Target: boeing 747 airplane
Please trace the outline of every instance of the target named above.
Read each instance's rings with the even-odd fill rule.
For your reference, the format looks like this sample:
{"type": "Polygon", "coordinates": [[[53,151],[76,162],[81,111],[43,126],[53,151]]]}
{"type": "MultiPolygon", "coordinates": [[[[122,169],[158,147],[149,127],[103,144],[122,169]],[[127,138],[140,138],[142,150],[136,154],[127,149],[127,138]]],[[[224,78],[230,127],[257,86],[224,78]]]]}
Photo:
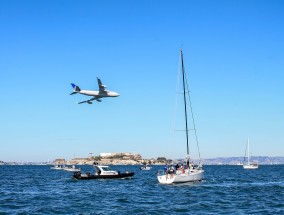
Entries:
{"type": "Polygon", "coordinates": [[[118,97],[119,95],[118,93],[111,91],[106,90],[106,86],[102,84],[101,80],[98,78],[97,77],[99,87],[99,91],[82,90],[76,85],[72,83],[71,84],[74,90],[70,95],[77,94],[77,93],[89,96],[92,96],[93,98],[77,103],[80,104],[85,103],[92,104],[92,101],[96,100],[96,101],[100,102],[102,101],[101,98],[108,97],[118,97]]]}

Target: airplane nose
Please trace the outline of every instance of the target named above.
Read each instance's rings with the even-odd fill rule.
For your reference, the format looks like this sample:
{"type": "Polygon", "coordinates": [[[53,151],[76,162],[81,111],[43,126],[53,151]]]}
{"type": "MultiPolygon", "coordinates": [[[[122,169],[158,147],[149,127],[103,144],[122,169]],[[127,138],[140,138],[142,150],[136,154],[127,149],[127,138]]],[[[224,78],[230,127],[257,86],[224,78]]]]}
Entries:
{"type": "Polygon", "coordinates": [[[117,92],[116,95],[117,97],[120,96],[117,92]]]}

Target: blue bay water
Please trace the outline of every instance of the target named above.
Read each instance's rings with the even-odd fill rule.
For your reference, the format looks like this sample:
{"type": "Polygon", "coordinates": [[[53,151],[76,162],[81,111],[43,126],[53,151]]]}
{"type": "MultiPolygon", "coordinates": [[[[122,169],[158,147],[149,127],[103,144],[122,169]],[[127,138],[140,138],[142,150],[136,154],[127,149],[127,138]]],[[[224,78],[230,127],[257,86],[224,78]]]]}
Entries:
{"type": "MultiPolygon", "coordinates": [[[[135,172],[135,176],[131,179],[99,180],[79,181],[71,179],[72,173],[59,170],[51,170],[49,166],[0,166],[0,214],[284,214],[284,165],[264,165],[255,170],[245,170],[240,166],[204,166],[205,173],[203,182],[191,184],[162,185],[157,183],[156,171],[163,166],[155,166],[149,171],[141,171],[138,166],[112,166],[113,169],[123,172],[127,170],[135,172]]],[[[82,172],[91,170],[92,166],[81,166],[82,172]]]]}

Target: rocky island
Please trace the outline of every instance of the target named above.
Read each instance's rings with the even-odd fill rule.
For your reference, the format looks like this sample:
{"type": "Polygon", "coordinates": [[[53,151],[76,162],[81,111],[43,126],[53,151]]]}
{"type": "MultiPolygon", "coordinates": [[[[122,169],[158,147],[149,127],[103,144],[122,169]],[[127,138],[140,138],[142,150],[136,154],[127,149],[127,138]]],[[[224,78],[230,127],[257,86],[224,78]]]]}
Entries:
{"type": "Polygon", "coordinates": [[[90,156],[86,158],[74,158],[71,160],[66,160],[62,158],[56,159],[52,162],[55,164],[77,165],[91,165],[95,162],[96,162],[102,165],[135,165],[144,164],[161,165],[172,162],[172,160],[169,160],[163,157],[158,157],[157,159],[151,158],[153,159],[143,159],[141,155],[140,154],[126,153],[101,153],[100,155],[96,156],[90,156]]]}

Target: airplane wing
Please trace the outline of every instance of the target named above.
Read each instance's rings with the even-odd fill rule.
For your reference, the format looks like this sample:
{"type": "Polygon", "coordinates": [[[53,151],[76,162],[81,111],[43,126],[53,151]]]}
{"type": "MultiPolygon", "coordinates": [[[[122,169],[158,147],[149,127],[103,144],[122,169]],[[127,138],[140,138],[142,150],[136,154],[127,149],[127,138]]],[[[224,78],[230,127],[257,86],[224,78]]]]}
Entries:
{"type": "Polygon", "coordinates": [[[98,78],[97,77],[99,88],[99,94],[106,94],[107,93],[106,86],[102,84],[101,80],[98,78]]]}
{"type": "Polygon", "coordinates": [[[95,100],[100,101],[98,102],[102,101],[98,98],[100,97],[95,97],[91,98],[91,99],[80,102],[77,103],[80,104],[85,103],[92,104],[92,101],[95,100]]]}

